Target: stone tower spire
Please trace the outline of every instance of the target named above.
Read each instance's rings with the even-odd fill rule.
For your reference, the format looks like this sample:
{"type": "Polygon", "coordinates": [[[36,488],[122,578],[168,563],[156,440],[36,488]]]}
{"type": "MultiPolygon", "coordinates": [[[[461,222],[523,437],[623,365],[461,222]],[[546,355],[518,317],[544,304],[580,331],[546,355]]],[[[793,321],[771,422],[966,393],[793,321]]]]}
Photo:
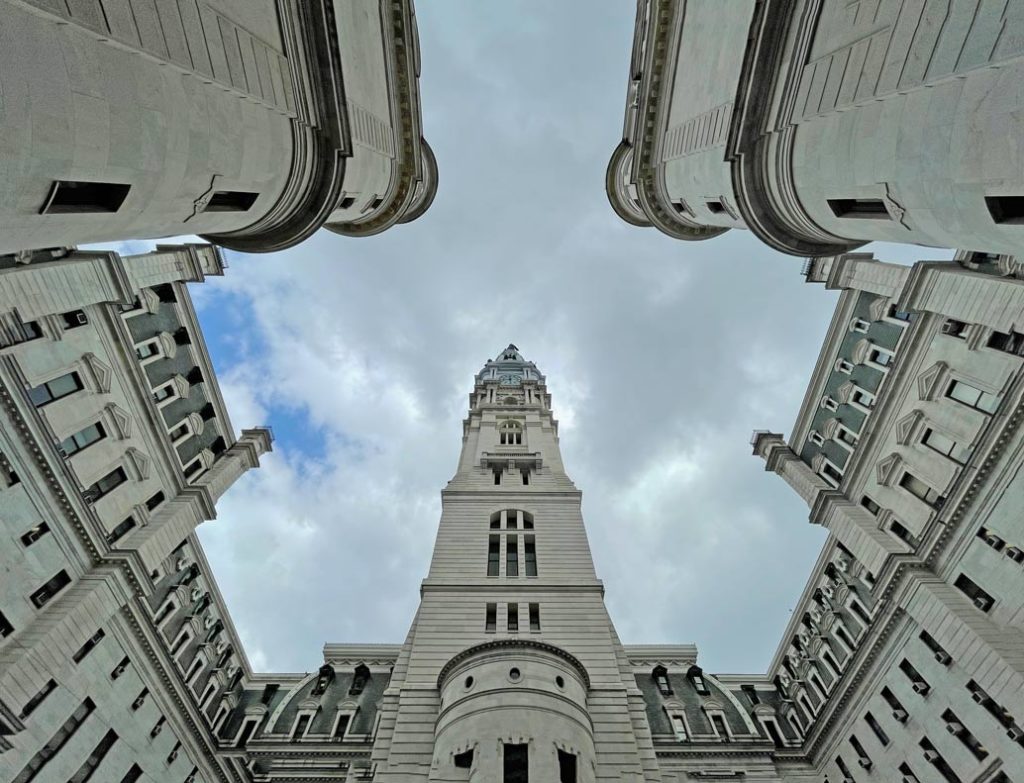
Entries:
{"type": "Polygon", "coordinates": [[[604,606],[602,583],[597,579],[580,510],[581,495],[563,469],[556,422],[543,374],[511,344],[476,375],[463,430],[463,447],[457,472],[442,493],[442,513],[429,573],[421,587],[422,602],[385,694],[374,758],[379,780],[509,780],[554,781],[566,779],[590,783],[614,770],[614,778],[658,780],[649,763],[650,734],[643,716],[642,700],[604,606]]]}

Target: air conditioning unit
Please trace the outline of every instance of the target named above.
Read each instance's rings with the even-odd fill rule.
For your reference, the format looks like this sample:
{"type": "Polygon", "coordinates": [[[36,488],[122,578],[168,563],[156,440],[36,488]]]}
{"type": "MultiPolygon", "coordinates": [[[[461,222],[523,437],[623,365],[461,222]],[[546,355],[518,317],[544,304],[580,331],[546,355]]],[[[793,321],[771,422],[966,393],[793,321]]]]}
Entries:
{"type": "Polygon", "coordinates": [[[1021,743],[1024,738],[1024,728],[1021,727],[1015,724],[1010,727],[1007,731],[1007,736],[1015,742],[1021,743]]]}
{"type": "Polygon", "coordinates": [[[946,723],[946,729],[950,734],[957,735],[961,734],[965,731],[964,726],[960,723],[955,721],[951,721],[946,723]]]}
{"type": "Polygon", "coordinates": [[[930,686],[927,682],[919,681],[913,684],[914,691],[923,696],[927,694],[930,690],[930,686]]]}
{"type": "Polygon", "coordinates": [[[972,691],[971,697],[975,702],[980,704],[984,702],[987,697],[983,692],[979,691],[972,691]]]}
{"type": "Polygon", "coordinates": [[[928,749],[923,752],[924,757],[929,763],[934,763],[940,759],[940,755],[937,750],[932,749],[928,749]]]}
{"type": "Polygon", "coordinates": [[[1015,562],[1020,563],[1024,560],[1024,550],[1016,547],[1008,547],[1005,551],[1005,555],[1015,562]]]}
{"type": "Polygon", "coordinates": [[[111,672],[111,679],[116,679],[120,677],[125,671],[127,667],[119,665],[111,672]]]}
{"type": "Polygon", "coordinates": [[[941,650],[934,653],[935,660],[944,665],[948,666],[952,662],[952,658],[950,654],[945,651],[941,650]]]}
{"type": "Polygon", "coordinates": [[[991,608],[993,601],[989,596],[978,596],[974,598],[973,603],[980,609],[987,612],[991,608]]]}
{"type": "Polygon", "coordinates": [[[872,765],[871,759],[864,757],[860,757],[858,760],[859,765],[863,768],[867,770],[871,769],[872,765]]]}
{"type": "Polygon", "coordinates": [[[962,332],[966,325],[962,322],[950,319],[944,322],[941,327],[941,333],[945,335],[951,334],[956,335],[962,332]]]}
{"type": "Polygon", "coordinates": [[[79,311],[75,313],[74,318],[77,324],[84,325],[88,323],[88,318],[84,312],[79,311]]]}
{"type": "Polygon", "coordinates": [[[998,536],[992,533],[988,533],[984,538],[985,542],[990,546],[997,549],[1001,548],[1006,542],[998,536]]]}
{"type": "Polygon", "coordinates": [[[83,500],[87,503],[92,504],[96,502],[99,498],[99,493],[95,489],[89,488],[91,489],[84,490],[82,494],[83,500]]]}
{"type": "Polygon", "coordinates": [[[905,710],[901,709],[897,709],[892,712],[893,718],[897,721],[901,723],[905,723],[908,719],[908,714],[905,710]]]}

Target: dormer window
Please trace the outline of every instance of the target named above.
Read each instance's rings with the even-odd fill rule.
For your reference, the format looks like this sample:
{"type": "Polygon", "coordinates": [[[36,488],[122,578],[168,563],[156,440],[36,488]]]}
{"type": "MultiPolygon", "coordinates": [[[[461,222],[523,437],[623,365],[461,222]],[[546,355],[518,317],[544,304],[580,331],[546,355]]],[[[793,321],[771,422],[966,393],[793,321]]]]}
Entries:
{"type": "Polygon", "coordinates": [[[835,365],[835,370],[841,373],[849,375],[853,370],[853,365],[848,359],[838,359],[835,365]]]}
{"type": "Polygon", "coordinates": [[[820,404],[822,408],[834,412],[838,410],[839,405],[837,401],[830,396],[825,395],[821,400],[820,404]]]}
{"type": "Polygon", "coordinates": [[[334,672],[333,667],[329,664],[325,664],[320,667],[314,687],[311,692],[311,695],[322,695],[334,678],[334,672]]]}
{"type": "Polygon", "coordinates": [[[686,675],[697,692],[703,695],[707,695],[710,693],[705,680],[703,677],[702,668],[695,666],[691,666],[686,675]]]}
{"type": "Polygon", "coordinates": [[[817,431],[812,431],[809,435],[809,441],[814,445],[820,447],[824,446],[824,439],[822,435],[817,431]]]}
{"type": "Polygon", "coordinates": [[[349,690],[349,695],[356,695],[362,693],[370,677],[370,669],[361,663],[355,670],[353,682],[349,690]]]}
{"type": "Polygon", "coordinates": [[[673,694],[666,668],[659,665],[652,671],[652,675],[662,696],[669,696],[673,694]]]}
{"type": "Polygon", "coordinates": [[[850,332],[867,333],[870,325],[869,322],[861,318],[855,318],[851,320],[850,327],[850,332]]]}

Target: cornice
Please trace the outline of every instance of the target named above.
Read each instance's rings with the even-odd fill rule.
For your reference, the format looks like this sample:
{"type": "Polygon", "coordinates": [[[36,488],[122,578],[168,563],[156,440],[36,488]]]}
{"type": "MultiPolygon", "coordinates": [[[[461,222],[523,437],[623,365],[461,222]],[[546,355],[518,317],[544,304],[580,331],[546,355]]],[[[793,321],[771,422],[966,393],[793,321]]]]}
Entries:
{"type": "Polygon", "coordinates": [[[528,639],[496,639],[472,646],[456,654],[443,666],[437,677],[437,689],[442,690],[449,674],[461,663],[473,657],[481,654],[502,651],[529,650],[542,651],[560,658],[575,668],[583,681],[585,688],[589,690],[591,686],[589,674],[583,664],[574,656],[560,647],[544,642],[528,639]]]}

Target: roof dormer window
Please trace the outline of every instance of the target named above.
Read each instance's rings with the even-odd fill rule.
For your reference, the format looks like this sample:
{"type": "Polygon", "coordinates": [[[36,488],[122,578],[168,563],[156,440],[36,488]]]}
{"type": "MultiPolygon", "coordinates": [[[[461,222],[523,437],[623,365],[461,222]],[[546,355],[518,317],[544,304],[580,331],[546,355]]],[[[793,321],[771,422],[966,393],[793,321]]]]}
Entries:
{"type": "Polygon", "coordinates": [[[687,677],[697,692],[704,696],[710,693],[703,675],[702,669],[697,666],[691,666],[687,673],[687,677]]]}
{"type": "Polygon", "coordinates": [[[654,668],[652,672],[652,676],[655,681],[662,696],[669,696],[673,694],[667,670],[664,666],[659,665],[654,668]]]}

